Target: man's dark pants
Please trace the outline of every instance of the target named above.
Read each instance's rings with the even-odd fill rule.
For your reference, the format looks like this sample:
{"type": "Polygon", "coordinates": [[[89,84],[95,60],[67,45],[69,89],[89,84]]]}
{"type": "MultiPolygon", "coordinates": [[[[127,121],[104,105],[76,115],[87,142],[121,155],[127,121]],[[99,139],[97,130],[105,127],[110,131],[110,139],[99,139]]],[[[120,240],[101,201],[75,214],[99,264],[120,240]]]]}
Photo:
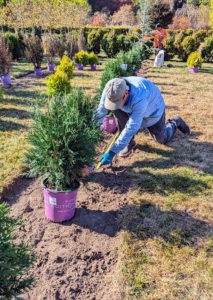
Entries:
{"type": "MultiPolygon", "coordinates": [[[[166,124],[165,119],[165,110],[159,121],[155,124],[147,128],[149,131],[153,139],[157,142],[161,144],[165,144],[170,141],[175,132],[177,128],[177,126],[174,120],[169,120],[166,124]]],[[[129,115],[125,112],[120,109],[114,111],[114,115],[116,120],[119,133],[121,133],[129,119],[129,115]]],[[[132,139],[130,142],[134,139],[134,135],[132,139]]]]}

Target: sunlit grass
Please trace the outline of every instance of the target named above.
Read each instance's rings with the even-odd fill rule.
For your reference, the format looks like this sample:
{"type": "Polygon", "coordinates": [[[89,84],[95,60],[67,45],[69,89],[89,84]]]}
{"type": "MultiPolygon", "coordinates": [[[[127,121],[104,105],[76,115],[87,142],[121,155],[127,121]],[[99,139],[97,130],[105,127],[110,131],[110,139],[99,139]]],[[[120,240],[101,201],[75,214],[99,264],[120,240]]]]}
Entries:
{"type": "Polygon", "coordinates": [[[208,300],[213,299],[213,290],[212,286],[213,274],[213,161],[212,91],[212,79],[213,65],[204,63],[202,71],[196,74],[189,73],[184,63],[172,61],[173,68],[152,68],[152,63],[148,73],[148,78],[159,86],[165,99],[167,107],[167,118],[171,118],[175,114],[180,114],[192,128],[192,135],[187,137],[178,131],[169,145],[157,145],[150,137],[147,131],[140,132],[136,137],[139,150],[131,158],[132,165],[129,172],[129,178],[132,184],[132,192],[129,197],[129,206],[124,208],[119,220],[120,227],[128,231],[123,246],[121,268],[126,288],[126,294],[125,299],[156,300],[195,300],[202,299],[208,300]]]}

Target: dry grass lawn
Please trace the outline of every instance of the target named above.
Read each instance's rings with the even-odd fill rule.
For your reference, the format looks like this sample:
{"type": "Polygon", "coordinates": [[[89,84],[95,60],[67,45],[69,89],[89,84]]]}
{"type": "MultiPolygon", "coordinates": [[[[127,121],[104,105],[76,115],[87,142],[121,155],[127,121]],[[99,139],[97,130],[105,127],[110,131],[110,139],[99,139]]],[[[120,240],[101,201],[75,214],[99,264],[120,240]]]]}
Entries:
{"type": "Polygon", "coordinates": [[[122,227],[128,231],[121,254],[121,268],[123,275],[124,299],[163,300],[213,300],[213,148],[213,107],[212,98],[213,88],[212,83],[213,65],[205,64],[198,74],[189,73],[184,63],[173,62],[173,68],[150,68],[146,76],[157,85],[158,85],[164,96],[167,108],[167,119],[178,113],[190,124],[193,133],[189,138],[178,132],[167,146],[156,144],[145,130],[137,135],[137,141],[140,153],[136,153],[131,157],[132,167],[129,175],[132,182],[133,190],[129,200],[133,207],[125,212],[120,221],[122,227]]]}

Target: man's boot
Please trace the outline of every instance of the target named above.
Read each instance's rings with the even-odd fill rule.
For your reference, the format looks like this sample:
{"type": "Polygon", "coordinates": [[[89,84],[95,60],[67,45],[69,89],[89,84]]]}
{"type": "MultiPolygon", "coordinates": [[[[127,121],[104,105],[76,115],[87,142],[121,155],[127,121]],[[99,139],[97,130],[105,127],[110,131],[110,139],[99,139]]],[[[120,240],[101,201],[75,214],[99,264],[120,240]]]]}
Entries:
{"type": "Polygon", "coordinates": [[[134,140],[132,139],[128,145],[122,150],[118,153],[118,156],[124,157],[128,156],[132,149],[134,149],[136,146],[136,144],[134,140]]]}
{"type": "Polygon", "coordinates": [[[187,135],[190,135],[191,133],[190,127],[188,125],[179,115],[176,115],[170,120],[175,122],[178,129],[183,133],[187,135]]]}

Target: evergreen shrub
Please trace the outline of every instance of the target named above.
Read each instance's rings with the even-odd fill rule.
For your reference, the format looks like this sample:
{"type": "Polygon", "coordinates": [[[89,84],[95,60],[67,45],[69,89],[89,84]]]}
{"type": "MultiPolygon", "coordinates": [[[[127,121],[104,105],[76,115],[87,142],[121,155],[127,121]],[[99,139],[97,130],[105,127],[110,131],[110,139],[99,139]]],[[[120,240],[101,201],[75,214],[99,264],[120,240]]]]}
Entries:
{"type": "Polygon", "coordinates": [[[165,38],[164,45],[165,51],[165,55],[164,59],[166,60],[170,60],[171,59],[175,56],[176,52],[175,46],[174,45],[175,37],[171,35],[170,34],[166,40],[165,38]]]}
{"type": "Polygon", "coordinates": [[[182,48],[182,53],[179,54],[180,58],[182,58],[184,62],[185,60],[186,62],[187,58],[191,52],[193,52],[197,50],[199,46],[199,43],[191,36],[187,36],[187,38],[186,36],[181,44],[182,48]]]}
{"type": "Polygon", "coordinates": [[[57,66],[57,70],[63,72],[67,75],[68,79],[74,78],[73,77],[73,70],[75,69],[75,65],[73,61],[66,55],[63,55],[63,56],[58,67],[57,66]]]}
{"type": "Polygon", "coordinates": [[[69,81],[68,78],[67,74],[61,71],[57,71],[56,73],[50,75],[47,80],[46,82],[47,86],[47,94],[48,96],[52,96],[56,94],[62,95],[65,94],[69,94],[71,90],[71,86],[69,81]]]}
{"type": "Polygon", "coordinates": [[[101,34],[100,30],[93,30],[88,34],[87,43],[87,48],[89,52],[94,52],[95,54],[99,54],[100,52],[101,35],[101,34]]]}
{"type": "Polygon", "coordinates": [[[83,64],[85,67],[89,62],[89,55],[87,51],[82,50],[80,51],[79,52],[75,54],[74,59],[75,63],[79,64],[83,64]]]}
{"type": "Polygon", "coordinates": [[[135,74],[135,71],[139,70],[141,67],[142,61],[143,61],[145,57],[145,53],[144,49],[138,46],[136,46],[127,52],[122,51],[118,53],[117,57],[122,63],[127,64],[127,76],[131,76],[135,74]]]}
{"type": "Polygon", "coordinates": [[[9,50],[12,54],[12,58],[15,59],[19,59],[22,55],[22,51],[20,41],[18,35],[13,33],[5,33],[4,36],[6,40],[9,47],[9,50]]]}
{"type": "Polygon", "coordinates": [[[205,39],[204,44],[204,46],[201,52],[201,54],[205,62],[209,62],[213,61],[213,35],[205,39]]]}
{"type": "Polygon", "coordinates": [[[107,33],[105,33],[102,39],[102,48],[107,55],[107,56],[111,58],[116,56],[115,55],[122,49],[120,48],[121,42],[118,38],[115,31],[113,29],[111,32],[107,33]]]}
{"type": "Polygon", "coordinates": [[[206,38],[208,33],[207,32],[206,30],[198,30],[194,35],[195,38],[199,43],[204,42],[205,38],[206,38]]]}
{"type": "Polygon", "coordinates": [[[91,52],[90,54],[89,52],[88,59],[90,65],[96,64],[97,65],[99,61],[98,56],[93,53],[95,52],[91,52]]]}
{"type": "Polygon", "coordinates": [[[187,62],[187,66],[191,68],[196,67],[200,67],[200,68],[202,67],[202,63],[203,61],[201,55],[197,52],[192,52],[188,57],[187,62]]]}
{"type": "Polygon", "coordinates": [[[10,216],[10,210],[8,204],[2,203],[0,206],[0,299],[6,299],[10,300],[31,288],[34,284],[34,279],[32,275],[26,275],[26,273],[31,266],[32,266],[36,259],[31,253],[31,250],[29,246],[23,242],[19,243],[14,242],[15,231],[20,228],[23,223],[21,219],[16,220],[10,216]]]}
{"type": "Polygon", "coordinates": [[[117,58],[107,62],[107,64],[106,64],[103,72],[101,77],[101,81],[99,89],[98,88],[96,99],[98,103],[99,101],[101,96],[107,82],[112,79],[115,78],[119,77],[128,76],[128,72],[122,68],[121,69],[121,65],[123,62],[121,59],[117,58]]]}
{"type": "MultiPolygon", "coordinates": [[[[32,130],[29,132],[28,141],[31,145],[24,159],[24,163],[30,164],[30,170],[26,173],[30,176],[34,176],[38,174],[43,178],[48,178],[48,186],[59,191],[64,191],[71,190],[77,187],[82,180],[82,170],[86,166],[93,166],[97,155],[96,148],[102,136],[97,121],[92,119],[95,108],[95,102],[90,98],[79,88],[72,88],[70,95],[54,96],[48,103],[46,113],[37,107],[34,114],[32,130]]],[[[89,176],[87,180],[91,180],[89,176]]]]}
{"type": "Polygon", "coordinates": [[[176,31],[177,33],[175,36],[174,44],[175,50],[179,58],[182,58],[183,49],[182,44],[183,41],[186,36],[185,32],[182,30],[178,30],[176,31]]]}

